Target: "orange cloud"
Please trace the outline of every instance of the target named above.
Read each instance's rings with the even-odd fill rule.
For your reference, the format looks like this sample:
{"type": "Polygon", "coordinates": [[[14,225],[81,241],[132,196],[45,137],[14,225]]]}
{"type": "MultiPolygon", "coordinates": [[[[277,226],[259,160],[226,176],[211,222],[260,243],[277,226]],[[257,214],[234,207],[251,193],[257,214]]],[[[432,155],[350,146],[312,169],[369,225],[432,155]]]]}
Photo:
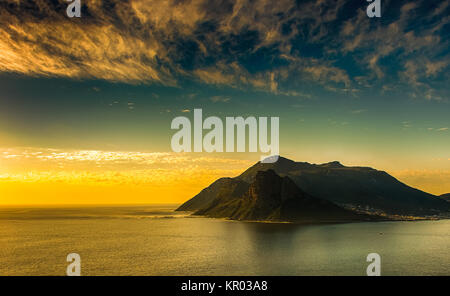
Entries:
{"type": "Polygon", "coordinates": [[[232,177],[238,175],[254,161],[188,154],[149,152],[127,152],[80,150],[66,150],[29,148],[0,149],[0,161],[2,165],[0,172],[0,204],[8,204],[27,203],[31,204],[48,203],[150,203],[181,202],[193,196],[216,179],[226,176],[232,177]]]}

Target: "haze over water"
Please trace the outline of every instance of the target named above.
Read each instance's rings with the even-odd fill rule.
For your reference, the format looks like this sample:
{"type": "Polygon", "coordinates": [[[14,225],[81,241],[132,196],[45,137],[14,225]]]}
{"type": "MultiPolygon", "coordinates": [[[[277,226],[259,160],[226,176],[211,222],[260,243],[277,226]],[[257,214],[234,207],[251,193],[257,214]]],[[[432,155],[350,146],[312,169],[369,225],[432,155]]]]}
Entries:
{"type": "Polygon", "coordinates": [[[450,220],[432,221],[361,223],[324,225],[302,225],[236,222],[198,217],[190,217],[185,213],[173,212],[175,205],[149,205],[145,206],[79,207],[24,207],[20,208],[0,207],[0,275],[65,275],[67,265],[66,256],[70,253],[81,254],[82,275],[366,275],[366,255],[375,251],[381,255],[381,275],[450,275],[450,256],[448,249],[450,242],[450,220]]]}

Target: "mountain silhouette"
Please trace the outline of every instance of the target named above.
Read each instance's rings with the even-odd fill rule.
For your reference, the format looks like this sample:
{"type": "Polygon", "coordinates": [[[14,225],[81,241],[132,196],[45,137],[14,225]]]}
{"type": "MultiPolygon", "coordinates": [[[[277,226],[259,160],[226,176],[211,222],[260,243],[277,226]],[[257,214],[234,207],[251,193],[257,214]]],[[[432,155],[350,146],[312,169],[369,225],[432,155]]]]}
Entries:
{"type": "Polygon", "coordinates": [[[258,171],[253,181],[249,184],[242,181],[233,184],[230,194],[220,195],[213,200],[209,205],[195,212],[196,215],[237,220],[264,221],[286,221],[310,223],[315,222],[331,222],[354,221],[368,220],[376,218],[365,215],[357,214],[353,212],[342,208],[328,201],[316,198],[304,192],[288,177],[281,177],[276,174],[274,170],[270,169],[266,171],[258,171]]]}
{"type": "MultiPolygon", "coordinates": [[[[219,179],[203,190],[197,195],[179,207],[177,210],[202,212],[215,206],[224,205],[232,206],[227,201],[236,202],[236,198],[243,197],[255,180],[259,172],[264,172],[270,170],[281,177],[287,177],[303,192],[309,196],[328,201],[345,208],[373,213],[381,213],[391,215],[414,215],[419,216],[449,214],[450,210],[450,204],[436,196],[411,187],[399,181],[385,172],[368,167],[347,167],[336,161],[318,165],[305,162],[296,162],[279,156],[278,162],[272,163],[257,163],[235,178],[223,178],[219,179]]],[[[268,191],[274,185],[268,181],[268,191]]]]}
{"type": "Polygon", "coordinates": [[[450,202],[450,193],[446,193],[448,194],[443,194],[439,196],[440,198],[445,200],[449,202],[450,202]]]}

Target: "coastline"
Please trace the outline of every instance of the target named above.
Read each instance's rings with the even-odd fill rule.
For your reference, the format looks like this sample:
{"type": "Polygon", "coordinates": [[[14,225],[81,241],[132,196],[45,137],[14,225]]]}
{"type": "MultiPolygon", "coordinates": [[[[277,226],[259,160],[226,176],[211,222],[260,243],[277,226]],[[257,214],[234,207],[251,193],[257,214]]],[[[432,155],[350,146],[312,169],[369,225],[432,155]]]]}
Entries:
{"type": "Polygon", "coordinates": [[[389,216],[385,217],[381,216],[376,216],[380,219],[354,220],[348,220],[326,221],[294,221],[260,220],[241,220],[224,217],[216,217],[205,215],[201,215],[195,214],[195,211],[179,211],[175,210],[174,212],[181,212],[185,213],[187,218],[191,217],[192,218],[204,218],[213,219],[230,222],[260,223],[263,224],[276,224],[311,225],[325,225],[334,224],[355,223],[378,222],[408,222],[429,221],[433,221],[446,220],[450,219],[450,216],[434,217],[406,216],[389,216]]]}

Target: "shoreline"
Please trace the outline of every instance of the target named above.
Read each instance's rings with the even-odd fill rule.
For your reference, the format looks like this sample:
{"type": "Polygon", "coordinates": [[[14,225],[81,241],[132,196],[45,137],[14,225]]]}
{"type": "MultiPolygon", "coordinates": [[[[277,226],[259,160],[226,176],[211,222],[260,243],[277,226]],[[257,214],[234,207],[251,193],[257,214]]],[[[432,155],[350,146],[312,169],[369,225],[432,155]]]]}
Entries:
{"type": "Polygon", "coordinates": [[[230,222],[258,223],[265,224],[279,224],[302,225],[314,225],[337,224],[357,223],[376,222],[407,222],[430,221],[435,221],[446,220],[450,219],[450,217],[418,217],[414,216],[396,217],[398,216],[390,217],[382,217],[379,219],[357,220],[350,220],[328,221],[287,221],[265,220],[242,220],[234,219],[223,217],[215,217],[204,215],[197,215],[192,211],[177,211],[180,212],[191,213],[186,216],[188,218],[202,218],[215,219],[230,222]]]}

